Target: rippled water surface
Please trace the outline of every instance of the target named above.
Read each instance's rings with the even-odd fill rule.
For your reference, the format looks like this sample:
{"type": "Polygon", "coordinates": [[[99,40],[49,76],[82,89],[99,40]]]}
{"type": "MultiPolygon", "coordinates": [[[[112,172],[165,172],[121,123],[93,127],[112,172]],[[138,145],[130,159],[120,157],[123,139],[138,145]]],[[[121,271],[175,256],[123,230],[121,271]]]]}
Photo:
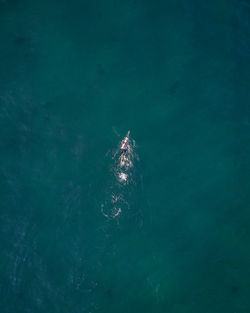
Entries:
{"type": "Polygon", "coordinates": [[[249,65],[250,61],[250,4],[249,0],[185,1],[164,0],[160,1],[137,0],[117,1],[0,0],[0,7],[0,179],[1,189],[0,223],[0,311],[4,313],[34,313],[38,312],[75,313],[159,312],[178,313],[250,313],[249,231],[250,179],[249,147],[250,129],[249,65]],[[120,144],[129,129],[131,133],[131,167],[123,168],[119,165],[120,144]]]}

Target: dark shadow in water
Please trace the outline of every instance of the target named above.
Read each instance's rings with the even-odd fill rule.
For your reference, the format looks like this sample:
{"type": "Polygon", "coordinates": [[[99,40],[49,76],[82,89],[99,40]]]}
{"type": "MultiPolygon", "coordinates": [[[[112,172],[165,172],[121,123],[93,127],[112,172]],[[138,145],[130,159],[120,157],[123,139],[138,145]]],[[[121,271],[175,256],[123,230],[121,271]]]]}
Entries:
{"type": "Polygon", "coordinates": [[[113,298],[114,297],[113,290],[110,288],[109,288],[105,290],[105,294],[107,298],[113,298]]]}
{"type": "Polygon", "coordinates": [[[106,73],[104,68],[102,64],[97,64],[97,71],[100,76],[104,76],[106,73]]]}
{"type": "Polygon", "coordinates": [[[179,90],[181,85],[180,80],[176,80],[172,82],[168,88],[168,93],[171,95],[175,95],[179,90]]]}
{"type": "Polygon", "coordinates": [[[26,37],[19,35],[14,35],[14,43],[19,46],[22,46],[27,44],[28,43],[28,39],[26,37]]]}
{"type": "Polygon", "coordinates": [[[232,286],[231,289],[231,293],[234,294],[238,294],[239,293],[239,289],[241,289],[237,286],[232,286]]]}

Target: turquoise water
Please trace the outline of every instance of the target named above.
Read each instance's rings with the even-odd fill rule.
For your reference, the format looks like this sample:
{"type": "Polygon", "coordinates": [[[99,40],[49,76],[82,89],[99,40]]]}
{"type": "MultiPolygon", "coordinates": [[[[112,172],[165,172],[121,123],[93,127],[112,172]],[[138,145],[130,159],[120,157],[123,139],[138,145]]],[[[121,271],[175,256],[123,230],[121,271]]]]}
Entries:
{"type": "Polygon", "coordinates": [[[249,105],[250,19],[250,2],[246,0],[190,1],[145,1],[140,0],[116,1],[61,1],[1,0],[0,5],[0,146],[1,221],[0,252],[0,311],[5,313],[68,312],[93,312],[250,313],[249,195],[250,179],[249,165],[250,109],[249,105]],[[114,153],[129,128],[136,145],[134,167],[128,171],[131,176],[127,185],[118,181],[114,174],[120,170],[114,153]]]}

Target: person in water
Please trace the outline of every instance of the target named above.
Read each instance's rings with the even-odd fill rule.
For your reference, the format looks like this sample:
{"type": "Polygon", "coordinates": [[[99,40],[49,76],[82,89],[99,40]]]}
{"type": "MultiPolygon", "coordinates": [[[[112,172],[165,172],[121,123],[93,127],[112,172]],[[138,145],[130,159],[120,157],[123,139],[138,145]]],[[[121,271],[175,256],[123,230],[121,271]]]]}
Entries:
{"type": "Polygon", "coordinates": [[[122,153],[120,157],[120,164],[123,165],[125,164],[126,158],[126,154],[128,150],[129,146],[129,138],[130,130],[127,135],[124,139],[121,146],[122,153]]]}
{"type": "Polygon", "coordinates": [[[121,149],[121,150],[126,152],[128,150],[129,140],[130,131],[129,130],[126,136],[122,142],[121,149]]]}

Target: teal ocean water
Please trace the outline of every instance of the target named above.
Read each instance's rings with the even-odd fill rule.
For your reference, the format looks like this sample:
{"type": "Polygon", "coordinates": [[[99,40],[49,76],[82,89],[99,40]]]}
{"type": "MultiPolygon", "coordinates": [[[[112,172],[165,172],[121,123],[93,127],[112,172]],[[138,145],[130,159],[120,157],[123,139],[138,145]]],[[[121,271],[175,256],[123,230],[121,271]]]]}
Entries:
{"type": "Polygon", "coordinates": [[[250,313],[250,254],[249,249],[250,191],[250,106],[249,86],[250,80],[250,4],[249,0],[185,1],[164,0],[159,1],[137,0],[118,1],[0,0],[0,143],[1,147],[0,164],[1,205],[0,210],[0,312],[5,313],[116,313],[120,312],[209,313],[250,313]],[[128,178],[127,183],[119,179],[119,144],[129,129],[133,140],[133,167],[127,170],[128,178]]]}

